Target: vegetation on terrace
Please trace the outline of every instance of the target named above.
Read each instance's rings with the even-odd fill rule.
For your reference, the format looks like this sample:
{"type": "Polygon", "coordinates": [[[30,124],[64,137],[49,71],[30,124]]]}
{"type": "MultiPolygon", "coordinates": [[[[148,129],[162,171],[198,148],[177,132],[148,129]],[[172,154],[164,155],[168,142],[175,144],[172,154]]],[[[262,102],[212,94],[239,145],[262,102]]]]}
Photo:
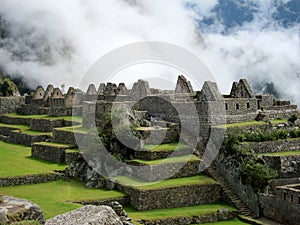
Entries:
{"type": "Polygon", "coordinates": [[[217,203],[215,204],[211,204],[201,205],[189,207],[173,208],[165,209],[161,209],[145,211],[138,211],[132,207],[125,207],[126,210],[129,216],[136,224],[141,224],[137,222],[140,220],[152,221],[150,220],[161,220],[170,218],[189,217],[199,216],[207,214],[212,214],[216,213],[220,209],[226,209],[231,211],[235,211],[236,209],[228,205],[221,203],[217,203]]]}
{"type": "Polygon", "coordinates": [[[277,171],[271,169],[266,165],[262,164],[261,159],[250,149],[241,144],[239,140],[239,129],[231,129],[227,131],[227,137],[223,145],[222,149],[223,153],[227,156],[227,162],[226,160],[227,165],[235,165],[239,172],[243,183],[247,184],[252,186],[255,192],[262,191],[268,184],[268,180],[274,179],[278,177],[277,171]]]}
{"type": "Polygon", "coordinates": [[[167,163],[182,163],[194,161],[200,161],[200,160],[197,156],[193,155],[185,155],[187,156],[170,157],[170,158],[155,160],[149,161],[145,160],[141,160],[137,159],[130,160],[130,162],[135,162],[140,164],[151,165],[155,165],[167,163]]]}
{"type": "Polygon", "coordinates": [[[8,124],[0,123],[0,127],[6,127],[17,130],[13,132],[19,132],[30,135],[52,135],[52,132],[43,132],[30,130],[30,127],[27,125],[20,125],[8,124]]]}
{"type": "Polygon", "coordinates": [[[72,180],[68,181],[60,180],[58,181],[50,182],[46,183],[29,185],[19,186],[4,187],[0,187],[0,192],[10,196],[27,199],[34,202],[39,205],[42,209],[44,213],[46,220],[57,215],[82,207],[82,205],[73,202],[81,201],[98,200],[105,200],[119,198],[126,195],[117,191],[111,191],[99,189],[86,188],[83,183],[76,181],[72,180]]]}
{"type": "Polygon", "coordinates": [[[259,154],[259,156],[263,156],[261,155],[266,156],[291,156],[300,155],[300,150],[296,151],[291,151],[281,152],[267,153],[259,154]]]}
{"type": "Polygon", "coordinates": [[[37,174],[41,174],[52,173],[56,170],[64,170],[66,167],[66,165],[61,165],[37,159],[31,157],[31,147],[26,147],[19,145],[5,143],[0,141],[0,177],[11,177],[28,175],[37,174]]]}
{"type": "Polygon", "coordinates": [[[67,121],[73,121],[78,123],[82,123],[82,117],[78,116],[56,116],[42,115],[22,115],[15,113],[11,113],[9,114],[5,114],[5,116],[15,118],[20,118],[37,119],[41,119],[54,120],[63,119],[67,121]]]}
{"type": "Polygon", "coordinates": [[[124,177],[120,176],[118,177],[114,177],[114,179],[124,185],[130,186],[141,190],[155,190],[167,188],[179,187],[184,185],[186,186],[197,185],[201,185],[216,184],[217,182],[213,179],[207,176],[203,175],[198,175],[196,176],[179,178],[175,178],[157,182],[148,182],[134,178],[124,177]]]}
{"type": "Polygon", "coordinates": [[[172,151],[185,150],[190,148],[189,146],[181,143],[170,143],[168,144],[152,145],[148,144],[143,146],[143,149],[151,151],[172,151]]]}

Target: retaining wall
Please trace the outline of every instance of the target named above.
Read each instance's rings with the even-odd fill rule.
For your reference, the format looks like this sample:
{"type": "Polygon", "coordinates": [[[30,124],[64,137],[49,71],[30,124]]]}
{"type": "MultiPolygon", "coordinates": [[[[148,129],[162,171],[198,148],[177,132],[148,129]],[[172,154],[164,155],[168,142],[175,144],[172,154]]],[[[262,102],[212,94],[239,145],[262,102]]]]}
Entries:
{"type": "Polygon", "coordinates": [[[0,187],[7,186],[25,185],[32,184],[44,183],[58,180],[62,178],[64,176],[61,174],[56,173],[52,173],[50,174],[43,174],[29,175],[14,177],[0,178],[0,187]]]}
{"type": "Polygon", "coordinates": [[[130,187],[123,187],[117,184],[117,189],[121,190],[130,196],[130,204],[137,209],[142,211],[146,210],[166,208],[172,208],[190,206],[213,203],[219,201],[221,198],[221,188],[219,184],[198,185],[188,186],[183,185],[179,187],[159,189],[157,190],[145,190],[137,189],[130,187]]]}
{"type": "Polygon", "coordinates": [[[295,138],[297,139],[290,139],[274,141],[260,142],[243,143],[243,145],[244,145],[251,148],[252,149],[257,153],[270,153],[288,151],[293,151],[300,150],[300,138],[295,138]]]}
{"type": "Polygon", "coordinates": [[[292,203],[275,197],[276,196],[269,196],[264,194],[260,194],[259,197],[259,202],[261,207],[262,215],[266,217],[284,224],[288,224],[293,225],[299,224],[299,220],[300,210],[299,204],[292,203]]]}

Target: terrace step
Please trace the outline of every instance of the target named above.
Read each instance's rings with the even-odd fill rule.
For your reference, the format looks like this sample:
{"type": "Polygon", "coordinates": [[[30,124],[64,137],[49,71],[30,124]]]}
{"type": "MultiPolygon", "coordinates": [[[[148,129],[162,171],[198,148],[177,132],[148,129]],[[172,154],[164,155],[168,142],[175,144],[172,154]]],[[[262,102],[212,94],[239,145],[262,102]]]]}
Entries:
{"type": "Polygon", "coordinates": [[[196,176],[170,179],[159,182],[146,182],[134,178],[122,177],[116,177],[112,179],[116,184],[116,188],[121,191],[124,192],[130,196],[130,204],[137,209],[142,211],[147,210],[155,209],[170,208],[192,206],[203,204],[208,204],[216,202],[221,199],[221,186],[211,178],[204,175],[198,175],[196,176]]]}
{"type": "Polygon", "coordinates": [[[31,118],[19,117],[16,115],[15,116],[11,115],[4,115],[0,116],[0,122],[5,124],[20,125],[29,125],[30,123],[31,118]]]}
{"type": "Polygon", "coordinates": [[[173,178],[187,177],[199,174],[200,164],[201,160],[197,157],[193,155],[188,155],[186,156],[181,156],[164,159],[148,161],[142,160],[138,160],[134,159],[129,161],[128,164],[135,166],[133,169],[133,173],[139,178],[148,181],[152,182],[153,181],[157,181],[172,177],[173,178]]]}
{"type": "Polygon", "coordinates": [[[213,165],[211,165],[211,166],[207,168],[207,172],[216,180],[218,181],[221,186],[223,190],[227,196],[237,208],[239,213],[250,218],[257,218],[257,216],[250,210],[248,206],[244,204],[242,200],[240,200],[233,190],[230,187],[225,179],[213,165]]]}
{"type": "Polygon", "coordinates": [[[178,143],[171,143],[173,144],[169,144],[149,145],[145,145],[139,150],[134,151],[134,157],[135,159],[146,160],[150,161],[153,160],[166,159],[164,158],[173,157],[190,155],[193,153],[193,149],[192,149],[187,145],[182,144],[178,143]]]}
{"type": "Polygon", "coordinates": [[[70,144],[76,146],[77,146],[77,142],[76,138],[84,138],[87,134],[88,136],[88,131],[86,131],[82,129],[81,131],[80,127],[66,127],[62,128],[54,128],[53,131],[53,142],[65,144],[70,144]]]}
{"type": "Polygon", "coordinates": [[[151,210],[147,211],[138,211],[132,208],[125,208],[129,216],[135,224],[141,224],[148,225],[152,224],[163,225],[167,224],[176,225],[183,225],[198,224],[214,222],[224,221],[233,219],[234,222],[239,220],[235,218],[236,210],[232,207],[225,204],[207,204],[205,205],[200,205],[189,207],[174,208],[164,209],[151,210]]]}
{"type": "Polygon", "coordinates": [[[37,142],[32,145],[32,151],[31,149],[32,157],[33,157],[60,164],[64,164],[66,161],[66,153],[65,153],[67,149],[71,149],[77,147],[73,145],[61,144],[50,142],[37,142]]]}

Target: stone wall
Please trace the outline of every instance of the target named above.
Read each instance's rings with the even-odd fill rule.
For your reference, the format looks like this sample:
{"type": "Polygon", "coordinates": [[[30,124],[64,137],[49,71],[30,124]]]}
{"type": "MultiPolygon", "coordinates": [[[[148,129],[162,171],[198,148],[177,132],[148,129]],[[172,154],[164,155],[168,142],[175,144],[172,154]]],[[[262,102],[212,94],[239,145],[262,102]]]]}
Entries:
{"type": "Polygon", "coordinates": [[[279,177],[280,178],[285,178],[300,177],[300,155],[296,155],[292,156],[263,156],[263,158],[267,164],[268,165],[273,169],[278,171],[279,177]]]}
{"type": "Polygon", "coordinates": [[[224,101],[225,101],[225,105],[226,115],[242,115],[250,113],[255,113],[257,110],[258,109],[257,102],[256,98],[225,98],[224,101]]]}
{"type": "Polygon", "coordinates": [[[33,157],[45,160],[56,163],[61,164],[65,163],[65,152],[67,148],[66,146],[54,146],[37,143],[36,143],[32,145],[32,150],[31,152],[33,157]]]}
{"type": "Polygon", "coordinates": [[[300,210],[299,204],[290,203],[290,202],[274,197],[276,196],[271,196],[263,194],[259,194],[259,201],[263,216],[279,222],[281,223],[288,224],[292,225],[299,224],[299,220],[300,210]]]}
{"type": "Polygon", "coordinates": [[[30,130],[38,131],[43,132],[52,132],[53,130],[53,128],[65,127],[74,125],[79,124],[71,121],[67,121],[63,119],[55,119],[51,120],[47,119],[31,119],[30,122],[30,130]]]}
{"type": "Polygon", "coordinates": [[[157,181],[169,178],[173,178],[186,177],[195,175],[199,173],[200,160],[196,160],[187,162],[179,163],[164,163],[156,165],[146,166],[145,165],[145,164],[134,163],[130,163],[131,165],[138,166],[133,168],[133,170],[132,174],[133,174],[144,180],[152,182],[153,181],[157,181]]]}
{"type": "Polygon", "coordinates": [[[17,108],[24,104],[25,102],[25,97],[0,97],[0,115],[2,114],[11,113],[15,112],[17,108]]]}
{"type": "Polygon", "coordinates": [[[220,209],[219,211],[212,214],[203,215],[199,216],[187,217],[188,216],[182,217],[178,217],[170,218],[155,220],[145,220],[141,221],[141,224],[146,225],[171,225],[175,224],[186,225],[194,224],[211,223],[216,222],[229,220],[235,217],[237,212],[233,212],[225,210],[220,209]]]}
{"type": "Polygon", "coordinates": [[[77,144],[74,133],[71,131],[67,131],[59,129],[54,129],[53,132],[53,141],[58,143],[67,144],[71,144],[77,146],[77,144]]]}
{"type": "Polygon", "coordinates": [[[251,187],[252,186],[242,184],[239,174],[238,169],[233,165],[228,165],[225,163],[229,160],[222,154],[219,154],[218,159],[217,168],[221,173],[228,183],[230,187],[235,193],[252,212],[257,216],[259,216],[259,211],[258,198],[251,187]]]}
{"type": "Polygon", "coordinates": [[[44,183],[61,179],[64,176],[61,174],[56,173],[52,173],[50,174],[42,174],[28,175],[16,177],[12,177],[0,178],[0,187],[7,186],[25,185],[32,184],[44,183]]]}
{"type": "Polygon", "coordinates": [[[28,118],[16,117],[7,116],[4,115],[0,117],[1,124],[2,123],[9,124],[24,125],[28,125],[30,124],[30,120],[32,119],[28,118]]]}
{"type": "Polygon", "coordinates": [[[24,115],[41,115],[48,114],[49,110],[49,107],[44,107],[39,105],[35,106],[30,104],[31,105],[23,105],[19,108],[18,108],[15,110],[17,114],[24,115]]]}
{"type": "Polygon", "coordinates": [[[184,150],[166,151],[156,151],[142,150],[138,150],[134,152],[134,158],[136,158],[144,160],[152,160],[163,159],[169,157],[171,154],[173,157],[178,156],[188,155],[193,153],[193,149],[189,149],[189,148],[184,150]]]}
{"type": "Polygon", "coordinates": [[[213,203],[221,199],[221,188],[219,184],[210,184],[206,185],[201,185],[185,186],[183,185],[179,187],[169,188],[154,190],[147,190],[137,189],[129,187],[125,187],[117,184],[117,189],[124,192],[130,196],[130,204],[137,209],[142,211],[146,210],[166,208],[172,208],[190,206],[213,203]]]}
{"type": "Polygon", "coordinates": [[[300,138],[296,138],[294,139],[280,140],[276,141],[258,142],[245,143],[243,144],[245,147],[249,147],[255,151],[257,153],[270,153],[288,151],[296,151],[300,149],[300,138]]]}
{"type": "Polygon", "coordinates": [[[7,141],[11,143],[24,145],[27,146],[31,146],[33,143],[38,142],[43,142],[52,138],[51,135],[45,135],[47,134],[41,135],[33,135],[20,132],[22,131],[16,130],[18,131],[13,131],[11,132],[7,141]]]}

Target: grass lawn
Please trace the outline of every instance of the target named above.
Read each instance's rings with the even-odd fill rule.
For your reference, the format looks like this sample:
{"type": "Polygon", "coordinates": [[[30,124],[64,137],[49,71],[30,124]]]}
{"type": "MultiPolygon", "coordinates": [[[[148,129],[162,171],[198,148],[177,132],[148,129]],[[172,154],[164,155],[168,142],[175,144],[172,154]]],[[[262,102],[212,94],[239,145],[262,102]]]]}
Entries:
{"type": "Polygon", "coordinates": [[[69,181],[61,180],[47,183],[21,186],[1,187],[0,189],[0,193],[4,193],[6,195],[27,199],[32,201],[39,205],[42,209],[44,213],[46,220],[57,215],[73,210],[77,208],[82,207],[82,205],[74,203],[74,201],[95,200],[101,200],[117,198],[125,196],[125,194],[115,191],[110,191],[98,189],[93,189],[84,187],[84,184],[75,180],[69,181]]]}
{"type": "Polygon", "coordinates": [[[185,156],[173,157],[169,158],[156,160],[149,161],[136,159],[132,160],[130,160],[130,162],[134,162],[147,165],[153,165],[169,163],[184,163],[190,161],[199,161],[200,163],[200,159],[197,156],[193,155],[189,155],[185,156]]]}
{"type": "Polygon", "coordinates": [[[58,116],[60,117],[45,115],[21,115],[14,113],[10,113],[12,114],[5,114],[5,116],[10,117],[18,118],[22,118],[39,119],[45,119],[52,120],[63,119],[68,121],[72,121],[80,123],[82,123],[82,117],[76,116],[58,116]]]}
{"type": "Polygon", "coordinates": [[[69,149],[77,147],[75,146],[70,144],[66,144],[51,142],[36,142],[33,144],[37,144],[46,146],[57,147],[62,147],[67,148],[69,149]]]}
{"type": "MultiPolygon", "coordinates": [[[[78,126],[64,127],[60,128],[56,128],[54,129],[59,130],[71,132],[75,132],[79,133],[88,134],[91,130],[92,132],[93,130],[86,128],[85,128],[80,125],[78,126]]],[[[95,133],[97,131],[95,130],[94,130],[95,133]]]]}
{"type": "Polygon", "coordinates": [[[241,221],[237,218],[236,218],[226,221],[222,221],[218,222],[206,223],[200,225],[246,225],[249,223],[245,223],[241,221]]]}
{"type": "Polygon", "coordinates": [[[220,203],[216,203],[218,204],[213,204],[201,205],[189,207],[174,208],[168,209],[161,209],[145,211],[138,211],[135,209],[131,207],[124,207],[127,212],[130,218],[132,218],[135,223],[140,224],[136,221],[141,220],[155,220],[171,218],[182,217],[186,217],[201,216],[201,215],[217,213],[218,209],[227,209],[232,211],[236,210],[236,209],[228,205],[220,203]]]}
{"type": "Polygon", "coordinates": [[[157,182],[148,182],[132,178],[124,177],[118,176],[120,177],[115,177],[114,179],[125,185],[134,187],[141,190],[155,190],[159,189],[177,187],[184,186],[199,185],[216,184],[217,182],[213,179],[207,176],[203,175],[198,175],[196,176],[180,178],[175,178],[157,182]]]}
{"type": "Polygon", "coordinates": [[[282,152],[266,153],[258,154],[261,156],[289,156],[300,155],[300,150],[298,151],[292,151],[282,152]]]}
{"type": "Polygon", "coordinates": [[[144,144],[143,149],[151,151],[166,151],[183,150],[191,148],[187,145],[179,143],[170,143],[168,144],[152,145],[145,145],[144,144]]]}
{"type": "MultiPolygon", "coordinates": [[[[266,123],[267,122],[259,121],[246,121],[248,122],[234,123],[230,124],[226,124],[226,128],[237,127],[241,127],[254,126],[265,125],[266,123]]],[[[275,119],[270,121],[272,124],[276,124],[283,123],[287,122],[287,119],[275,119]]]]}
{"type": "Polygon", "coordinates": [[[0,127],[7,127],[12,128],[17,130],[14,132],[19,132],[21,131],[22,133],[32,135],[52,135],[52,132],[43,132],[30,130],[30,127],[27,125],[18,125],[8,124],[0,123],[0,127]],[[19,129],[20,131],[18,131],[19,129]]]}
{"type": "Polygon", "coordinates": [[[0,177],[12,177],[26,175],[38,174],[49,173],[54,172],[54,170],[64,170],[66,166],[48,162],[42,160],[31,158],[31,148],[13,144],[5,143],[0,141],[0,177]]]}

